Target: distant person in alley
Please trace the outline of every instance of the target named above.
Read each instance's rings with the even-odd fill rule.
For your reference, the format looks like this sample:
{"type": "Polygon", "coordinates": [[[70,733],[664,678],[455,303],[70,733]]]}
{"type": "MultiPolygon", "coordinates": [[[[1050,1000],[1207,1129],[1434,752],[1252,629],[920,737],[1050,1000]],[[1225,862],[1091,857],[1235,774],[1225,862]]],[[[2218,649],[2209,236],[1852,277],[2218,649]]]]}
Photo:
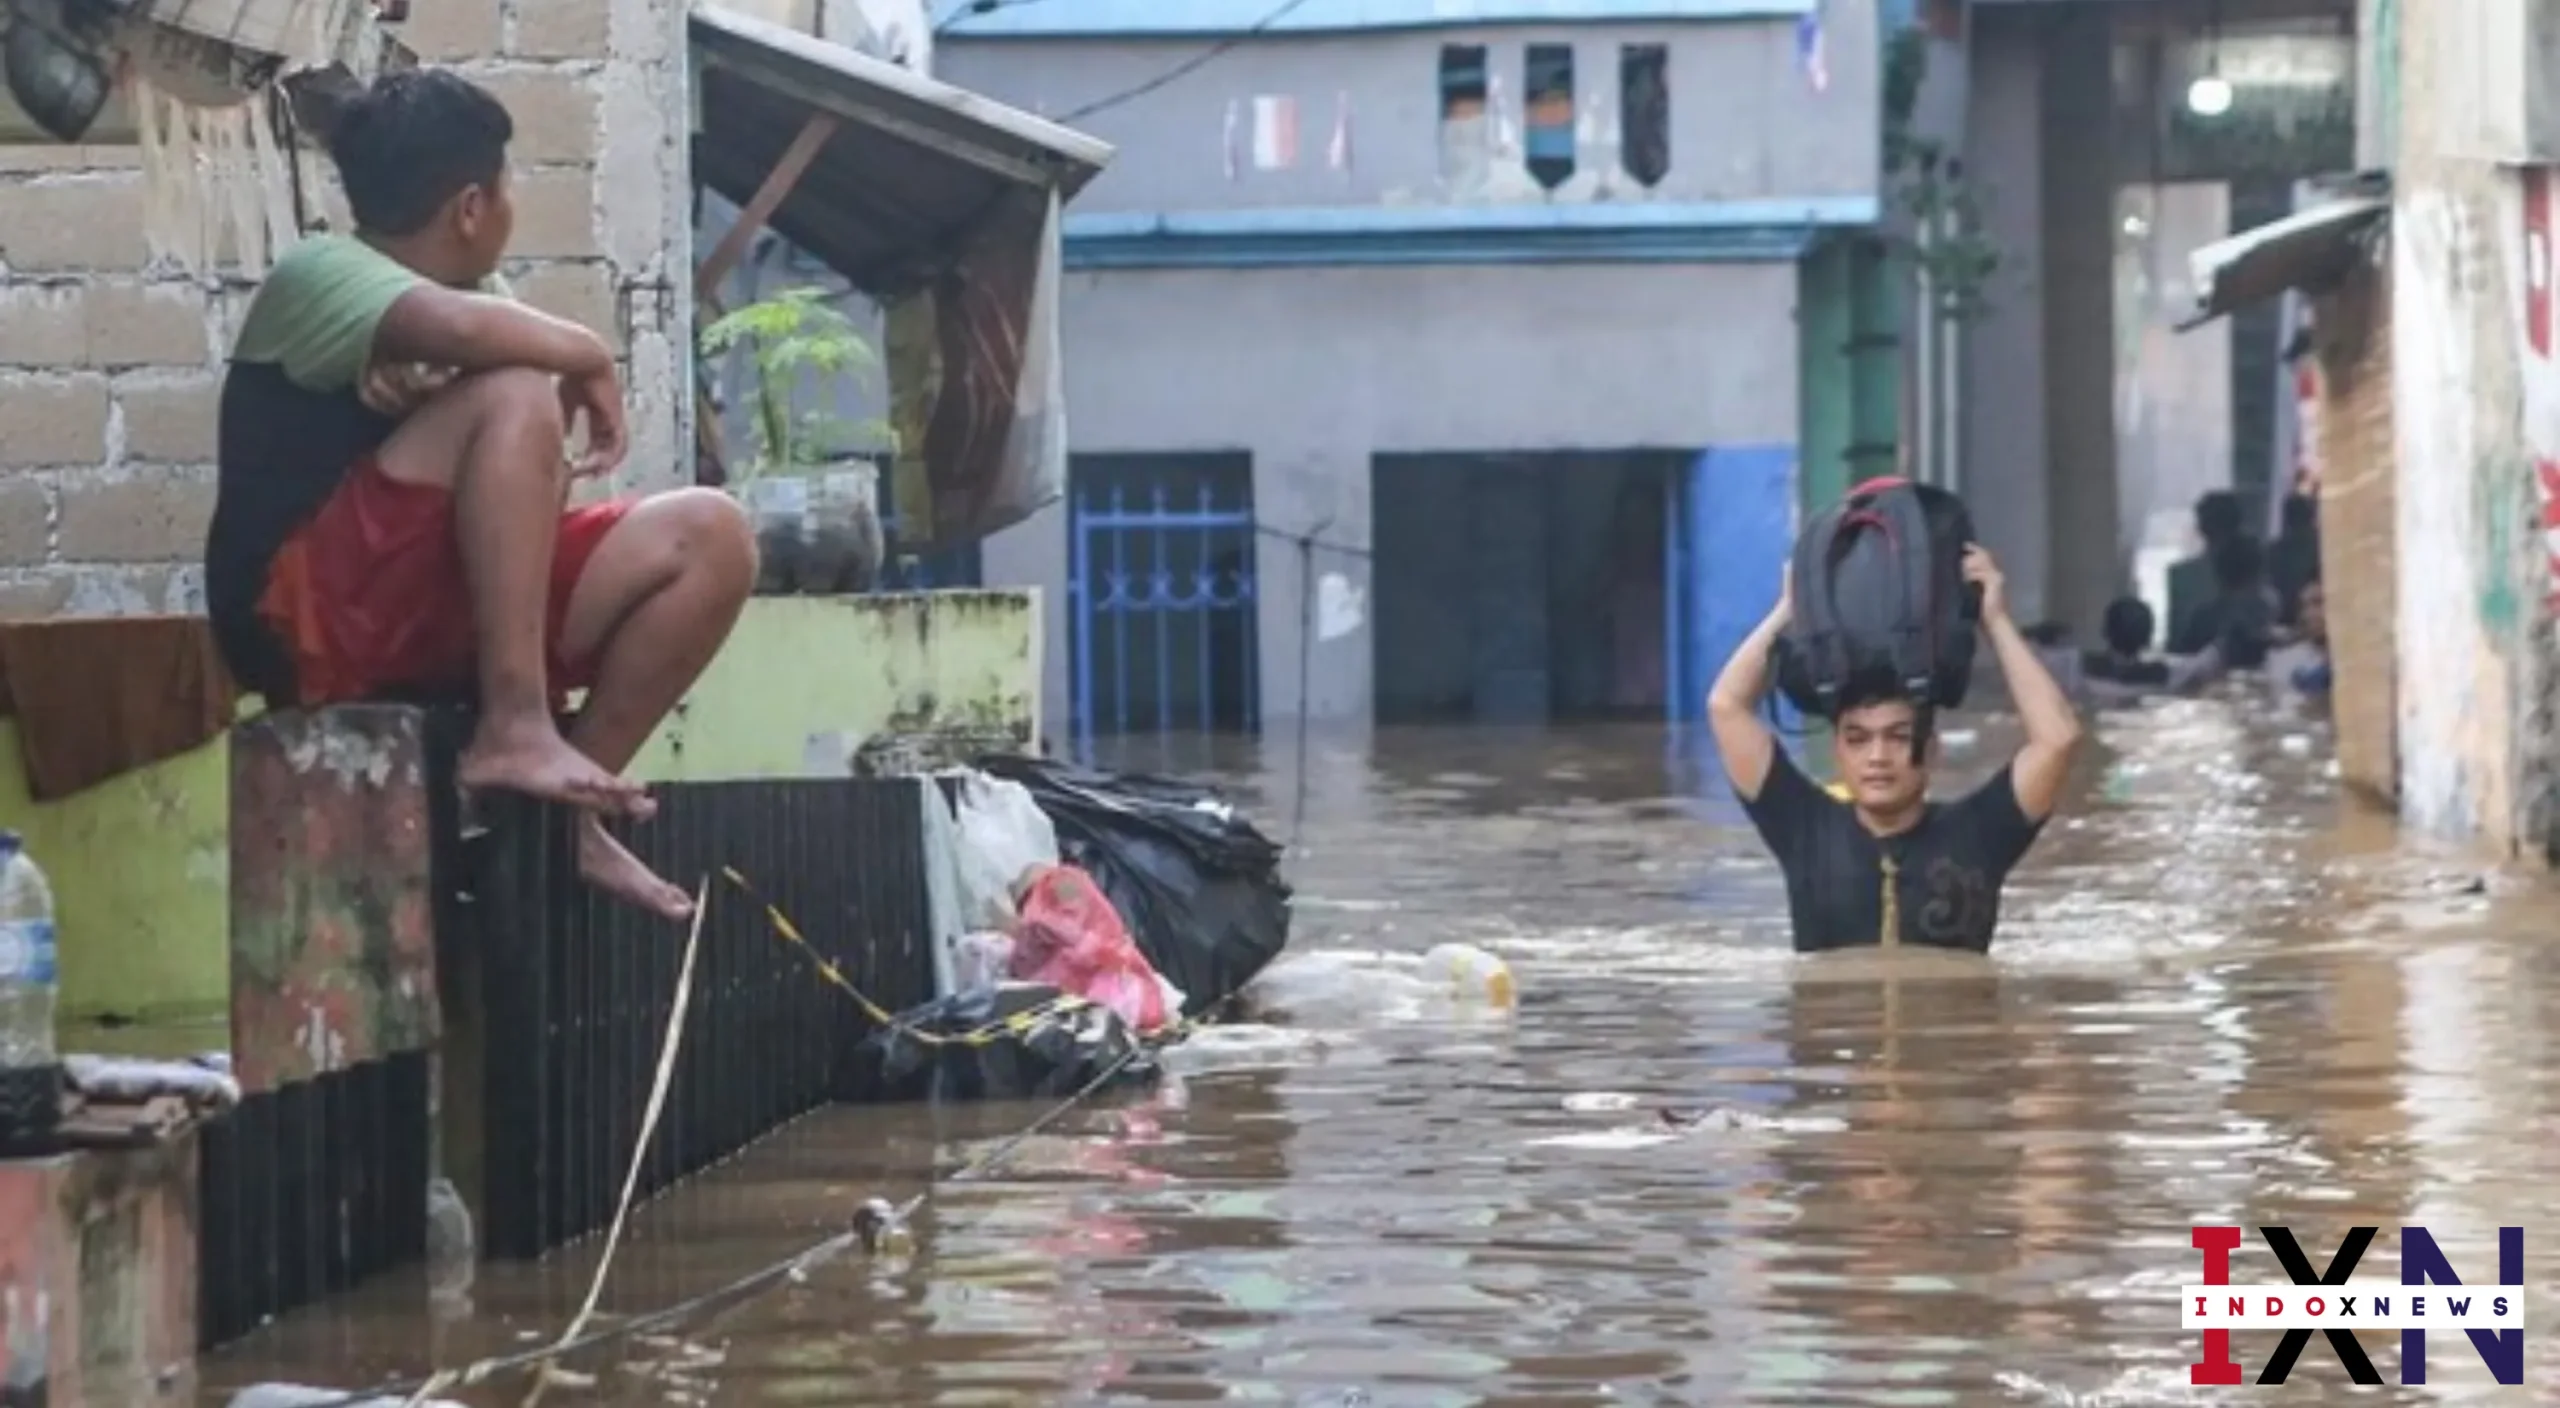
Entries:
{"type": "Polygon", "coordinates": [[[1745,808],[1785,874],[1795,943],[1800,951],[1909,944],[1982,952],[1992,942],[2004,880],[2036,839],[2055,806],[2082,730],[2073,708],[2009,613],[2003,577],[1991,554],[1974,544],[1964,553],[1964,579],[1982,588],[1982,624],[2023,721],[2028,740],[2008,765],[1969,795],[1943,804],[1926,797],[1939,742],[1918,736],[1925,724],[1911,702],[1900,697],[1843,700],[1833,731],[1834,757],[1850,797],[1838,801],[1813,784],[1787,755],[1760,714],[1770,684],[1772,648],[1793,616],[1793,582],[1785,581],[1775,609],[1740,646],[1713,685],[1708,704],[1710,721],[1725,767],[1745,808]]]}
{"type": "Polygon", "coordinates": [[[578,863],[591,884],[673,919],[690,913],[690,897],[649,870],[605,828],[606,817],[645,819],[655,804],[620,773],[728,637],[756,578],[753,537],[733,500],[702,488],[567,507],[572,481],[614,471],[628,447],[614,352],[595,332],[515,302],[497,271],[513,229],[509,113],[491,94],[449,71],[420,67],[327,94],[320,123],[356,228],[306,239],[278,259],[244,313],[219,402],[218,494],[205,552],[209,617],[230,670],[274,708],[384,699],[478,704],[477,726],[457,765],[463,787],[504,789],[582,808],[578,863]],[[554,721],[575,688],[589,693],[566,737],[554,721]],[[573,460],[568,433],[583,421],[586,450],[573,460]]]}

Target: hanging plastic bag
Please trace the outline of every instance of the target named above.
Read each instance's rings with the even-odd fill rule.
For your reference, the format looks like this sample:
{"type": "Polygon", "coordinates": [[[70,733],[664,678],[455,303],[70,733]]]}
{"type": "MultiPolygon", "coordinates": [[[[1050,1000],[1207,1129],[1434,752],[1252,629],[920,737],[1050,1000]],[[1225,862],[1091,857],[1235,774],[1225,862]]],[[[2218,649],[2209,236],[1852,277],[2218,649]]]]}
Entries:
{"type": "Polygon", "coordinates": [[[998,754],[979,760],[989,774],[1023,784],[1052,822],[1063,860],[1092,875],[1151,965],[1185,993],[1184,1012],[1195,1016],[1210,1012],[1237,994],[1284,950],[1289,939],[1291,890],[1278,873],[1283,849],[1209,790],[1166,779],[1090,772],[1051,759],[998,754]]]}
{"type": "Polygon", "coordinates": [[[1053,824],[1025,786],[972,771],[965,775],[954,810],[958,825],[959,921],[964,931],[1013,929],[1018,911],[1014,895],[1028,872],[1060,862],[1057,838],[1053,824]]]}
{"type": "Polygon", "coordinates": [[[1160,979],[1093,878],[1075,866],[1059,865],[1038,871],[1023,891],[1011,971],[1016,980],[1054,987],[1107,1006],[1142,1034],[1166,1026],[1168,1009],[1160,979]]]}
{"type": "Polygon", "coordinates": [[[899,1014],[897,1026],[873,1034],[865,1043],[867,1055],[876,1061],[880,1099],[946,1101],[1062,1099],[1109,1075],[1108,1088],[1149,1085],[1161,1077],[1161,1068],[1124,1021],[1106,1006],[1070,1000],[1057,989],[1020,982],[960,992],[899,1014]]]}

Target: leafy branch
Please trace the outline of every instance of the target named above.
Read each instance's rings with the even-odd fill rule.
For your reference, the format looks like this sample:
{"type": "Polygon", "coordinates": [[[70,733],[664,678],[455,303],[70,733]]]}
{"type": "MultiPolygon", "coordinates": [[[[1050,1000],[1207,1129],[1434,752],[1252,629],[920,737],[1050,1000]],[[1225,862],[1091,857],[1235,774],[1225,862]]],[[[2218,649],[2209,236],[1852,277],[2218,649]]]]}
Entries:
{"type": "Polygon", "coordinates": [[[1988,287],[2002,260],[1998,247],[1985,232],[1983,199],[1964,175],[1962,160],[1937,139],[1915,132],[1912,125],[1928,64],[1928,40],[1924,30],[1906,26],[1888,44],[1883,79],[1883,167],[1892,200],[1917,229],[1931,234],[1926,242],[1905,237],[1903,244],[1918,270],[1926,276],[1943,315],[1962,323],[1977,319],[1989,309],[1988,287]]]}
{"type": "Polygon", "coordinates": [[[755,379],[756,475],[809,473],[853,450],[856,437],[886,434],[883,420],[850,423],[822,408],[795,412],[791,403],[804,378],[815,378],[822,403],[833,403],[834,393],[860,386],[880,367],[878,354],[848,316],[830,303],[824,289],[806,286],[786,289],[724,315],[702,331],[700,341],[705,354],[718,356],[742,345],[747,348],[755,379]]]}

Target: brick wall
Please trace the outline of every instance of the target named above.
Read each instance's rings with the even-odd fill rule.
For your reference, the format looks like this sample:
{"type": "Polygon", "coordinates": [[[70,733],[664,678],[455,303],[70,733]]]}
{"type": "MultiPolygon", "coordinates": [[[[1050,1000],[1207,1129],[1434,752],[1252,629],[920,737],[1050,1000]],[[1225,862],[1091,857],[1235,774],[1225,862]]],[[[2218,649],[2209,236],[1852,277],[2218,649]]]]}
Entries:
{"type": "Polygon", "coordinates": [[[2396,672],[2397,568],[2389,286],[2387,266],[2365,265],[2343,287],[2315,304],[2321,384],[2317,434],[2322,460],[2321,518],[2323,573],[2335,676],[2333,697],[2338,761],[2343,781],[2371,799],[2395,805],[2398,791],[2396,672]]]}
{"type": "MultiPolygon", "coordinates": [[[[211,507],[217,363],[249,291],[237,276],[191,277],[150,259],[141,235],[141,170],[131,148],[0,146],[0,617],[201,610],[198,558],[211,507]]],[[[635,445],[625,484],[655,487],[689,478],[687,370],[691,229],[685,138],[683,7],[672,0],[613,0],[576,4],[527,0],[431,0],[401,34],[429,62],[451,62],[497,91],[518,118],[516,259],[508,271],[528,301],[597,329],[624,350],[635,445]]]]}

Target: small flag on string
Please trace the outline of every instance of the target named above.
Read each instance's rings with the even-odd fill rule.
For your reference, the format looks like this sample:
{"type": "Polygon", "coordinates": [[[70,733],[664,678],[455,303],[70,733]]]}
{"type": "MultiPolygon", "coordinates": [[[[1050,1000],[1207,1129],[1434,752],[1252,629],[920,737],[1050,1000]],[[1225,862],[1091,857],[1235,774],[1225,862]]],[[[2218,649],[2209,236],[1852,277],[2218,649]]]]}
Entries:
{"type": "Polygon", "coordinates": [[[1239,99],[1230,98],[1226,106],[1222,135],[1222,159],[1225,178],[1232,182],[1239,178],[1239,161],[1238,142],[1241,132],[1241,107],[1239,99]]]}
{"type": "Polygon", "coordinates": [[[1299,116],[1297,102],[1293,95],[1257,95],[1252,101],[1252,164],[1257,170],[1270,171],[1294,169],[1299,161],[1299,116]]]}
{"type": "Polygon", "coordinates": [[[1338,172],[1350,172],[1353,162],[1351,96],[1346,90],[1338,93],[1335,123],[1328,150],[1329,167],[1338,172]]]}
{"type": "Polygon", "coordinates": [[[1818,11],[1810,10],[1800,17],[1796,29],[1796,45],[1798,62],[1811,88],[1817,93],[1827,91],[1830,79],[1827,60],[1824,30],[1818,11]]]}

